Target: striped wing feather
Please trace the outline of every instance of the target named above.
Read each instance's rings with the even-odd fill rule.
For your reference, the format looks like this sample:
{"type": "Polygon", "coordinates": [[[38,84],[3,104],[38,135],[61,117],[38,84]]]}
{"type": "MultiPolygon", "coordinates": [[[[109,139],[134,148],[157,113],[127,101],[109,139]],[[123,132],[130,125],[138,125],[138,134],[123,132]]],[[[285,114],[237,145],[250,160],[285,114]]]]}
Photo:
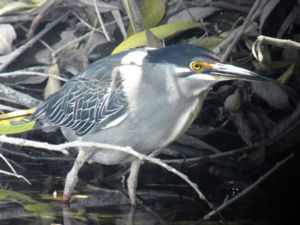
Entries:
{"type": "Polygon", "coordinates": [[[44,101],[37,109],[37,111],[33,117],[34,119],[47,118],[51,123],[70,128],[75,131],[78,136],[82,136],[91,133],[116,125],[126,117],[128,104],[126,95],[123,91],[121,83],[121,78],[119,74],[117,74],[112,77],[110,72],[105,68],[101,67],[95,65],[75,77],[69,81],[56,93],[44,101]],[[103,71],[107,72],[101,75],[102,70],[103,71]],[[91,73],[92,71],[96,73],[91,73]]]}

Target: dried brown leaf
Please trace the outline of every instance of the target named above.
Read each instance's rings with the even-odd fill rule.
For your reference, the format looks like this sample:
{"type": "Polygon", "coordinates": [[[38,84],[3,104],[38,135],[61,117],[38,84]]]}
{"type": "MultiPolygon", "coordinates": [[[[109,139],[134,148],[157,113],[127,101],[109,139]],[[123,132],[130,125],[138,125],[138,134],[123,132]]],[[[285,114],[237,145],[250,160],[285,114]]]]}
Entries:
{"type": "Polygon", "coordinates": [[[225,109],[230,112],[234,112],[238,111],[241,105],[241,97],[238,89],[236,89],[234,93],[228,96],[225,101],[224,104],[225,109]]]}
{"type": "Polygon", "coordinates": [[[13,26],[9,24],[0,24],[0,55],[8,54],[12,49],[12,42],[16,39],[16,35],[17,36],[13,26]]]}
{"type": "Polygon", "coordinates": [[[239,134],[244,141],[249,145],[253,144],[252,143],[252,140],[253,134],[252,130],[247,121],[244,115],[240,110],[239,112],[235,113],[232,115],[232,119],[234,123],[236,128],[237,128],[239,134]]]}
{"type": "Polygon", "coordinates": [[[88,64],[88,59],[86,54],[81,50],[75,49],[76,48],[71,48],[63,51],[59,54],[57,58],[57,62],[59,69],[60,73],[67,72],[74,75],[75,75],[84,69],[88,64]]]}
{"type": "MultiPolygon", "coordinates": [[[[44,90],[44,97],[45,99],[59,90],[61,86],[61,81],[55,78],[50,76],[48,79],[46,86],[44,90]]],[[[53,65],[48,68],[48,73],[51,74],[57,74],[59,73],[57,65],[53,65]]]]}
{"type": "MultiPolygon", "coordinates": [[[[75,34],[76,31],[69,29],[64,31],[63,30],[60,34],[60,38],[62,38],[50,47],[55,50],[60,49],[64,49],[64,47],[67,48],[67,45],[72,41],[76,39],[77,37],[75,34]]],[[[52,63],[51,52],[47,49],[45,48],[35,54],[34,58],[35,58],[37,62],[44,64],[50,64],[52,63]]],[[[72,47],[75,46],[76,48],[77,44],[73,44],[72,47]]],[[[61,52],[60,50],[59,52],[61,52]]]]}
{"type": "Polygon", "coordinates": [[[277,85],[272,83],[262,82],[251,82],[251,84],[253,92],[264,100],[271,106],[278,109],[281,109],[286,110],[291,108],[288,95],[286,94],[282,88],[277,85]]]}

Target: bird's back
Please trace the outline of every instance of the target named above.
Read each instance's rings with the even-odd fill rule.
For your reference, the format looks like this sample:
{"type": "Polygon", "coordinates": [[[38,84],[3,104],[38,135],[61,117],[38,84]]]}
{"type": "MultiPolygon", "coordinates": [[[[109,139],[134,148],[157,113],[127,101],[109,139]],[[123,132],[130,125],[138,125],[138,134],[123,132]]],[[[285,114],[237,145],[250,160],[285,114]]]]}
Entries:
{"type": "Polygon", "coordinates": [[[109,57],[102,60],[97,61],[88,67],[63,85],[63,87],[57,92],[48,98],[41,104],[37,108],[36,112],[33,116],[33,119],[41,119],[46,121],[49,123],[72,129],[79,137],[83,136],[89,133],[97,132],[97,130],[105,128],[122,114],[126,114],[127,106],[127,101],[126,96],[122,89],[121,77],[116,73],[113,72],[119,62],[114,58],[109,57]]]}

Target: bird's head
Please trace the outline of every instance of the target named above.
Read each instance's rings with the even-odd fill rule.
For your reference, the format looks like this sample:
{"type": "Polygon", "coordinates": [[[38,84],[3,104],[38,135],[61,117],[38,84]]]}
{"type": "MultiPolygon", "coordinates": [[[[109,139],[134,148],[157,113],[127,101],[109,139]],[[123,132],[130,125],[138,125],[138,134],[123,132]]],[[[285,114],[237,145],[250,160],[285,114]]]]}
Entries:
{"type": "Polygon", "coordinates": [[[194,96],[208,90],[210,86],[218,82],[228,80],[264,81],[269,81],[274,82],[272,79],[261,76],[251,71],[235,66],[221,62],[218,56],[209,50],[198,46],[185,44],[174,45],[159,49],[148,50],[146,61],[157,65],[161,68],[157,70],[162,74],[172,74],[173,80],[171,81],[178,83],[182,90],[187,93],[193,93],[194,96]]]}
{"type": "Polygon", "coordinates": [[[162,92],[161,94],[165,95],[166,91],[172,96],[177,96],[181,94],[186,97],[194,96],[198,96],[203,93],[207,93],[211,86],[221,81],[232,80],[265,81],[269,81],[274,82],[271,78],[264,77],[245,69],[221,62],[218,56],[209,50],[198,46],[186,44],[179,44],[157,49],[145,48],[129,50],[118,55],[113,56],[109,59],[119,61],[121,66],[117,68],[121,73],[124,80],[123,85],[128,92],[136,91],[138,86],[143,92],[149,87],[154,88],[158,92],[162,92]],[[143,83],[141,78],[142,76],[144,81],[143,83]]]}
{"type": "Polygon", "coordinates": [[[237,80],[260,81],[272,81],[272,79],[258,75],[258,74],[253,72],[230,64],[222,63],[218,56],[212,52],[207,49],[197,46],[185,44],[180,45],[176,45],[170,46],[152,51],[149,52],[149,58],[151,62],[155,62],[164,63],[172,66],[175,71],[175,75],[178,77],[194,78],[200,80],[206,80],[214,82],[225,80],[237,80]]]}

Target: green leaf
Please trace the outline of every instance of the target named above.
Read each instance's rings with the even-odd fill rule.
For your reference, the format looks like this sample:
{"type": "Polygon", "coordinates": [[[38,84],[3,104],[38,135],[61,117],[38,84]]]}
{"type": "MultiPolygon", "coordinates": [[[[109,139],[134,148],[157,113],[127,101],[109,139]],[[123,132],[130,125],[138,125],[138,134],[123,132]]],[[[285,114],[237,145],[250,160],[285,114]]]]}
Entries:
{"type": "MultiPolygon", "coordinates": [[[[165,5],[163,1],[161,0],[144,0],[140,10],[143,17],[144,23],[144,24],[147,28],[151,28],[156,26],[159,24],[163,17],[165,13],[165,5]]],[[[132,35],[134,32],[132,26],[130,25],[127,32],[128,37],[132,35]]]]}
{"type": "Polygon", "coordinates": [[[33,199],[29,196],[22,193],[16,192],[11,190],[1,189],[0,190],[0,200],[7,200],[23,206],[25,210],[33,212],[38,212],[48,210],[54,207],[54,205],[52,204],[44,204],[37,201],[33,199]]]}
{"type": "Polygon", "coordinates": [[[10,190],[2,189],[0,189],[0,200],[9,200],[15,202],[24,202],[32,204],[37,202],[30,197],[24,194],[10,190]]]}
{"type": "Polygon", "coordinates": [[[19,116],[21,117],[12,118],[10,119],[0,120],[0,135],[16,134],[25,132],[31,130],[32,130],[35,125],[36,122],[35,121],[31,121],[28,117],[24,116],[19,116]]]}
{"type": "MultiPolygon", "coordinates": [[[[173,22],[175,23],[170,23],[153,28],[150,29],[151,32],[161,40],[167,38],[184,31],[195,28],[199,28],[202,26],[198,23],[178,22],[173,22]]],[[[116,54],[123,51],[128,50],[128,49],[143,46],[147,45],[146,44],[146,35],[144,31],[142,32],[136,33],[131,36],[122,42],[113,50],[112,54],[116,54]]]]}
{"type": "Polygon", "coordinates": [[[41,203],[37,203],[35,204],[31,204],[25,205],[23,206],[25,210],[32,212],[37,212],[46,211],[52,208],[53,208],[53,204],[45,204],[41,203]]]}
{"type": "Polygon", "coordinates": [[[34,4],[30,4],[25,2],[27,1],[7,1],[7,3],[2,5],[2,3],[1,2],[0,9],[0,16],[12,13],[21,12],[25,11],[25,10],[34,8],[38,5],[34,4]]]}

